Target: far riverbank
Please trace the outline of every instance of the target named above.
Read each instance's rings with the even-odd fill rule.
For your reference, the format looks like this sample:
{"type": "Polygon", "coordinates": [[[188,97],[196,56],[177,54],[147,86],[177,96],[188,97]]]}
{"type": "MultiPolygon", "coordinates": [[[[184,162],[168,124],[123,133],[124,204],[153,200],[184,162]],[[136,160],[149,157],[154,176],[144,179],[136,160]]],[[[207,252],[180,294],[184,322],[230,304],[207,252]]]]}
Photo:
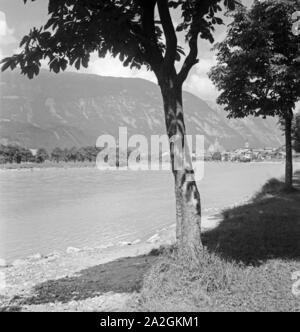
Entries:
{"type": "MultiPolygon", "coordinates": [[[[11,170],[16,170],[18,171],[23,170],[27,170],[31,171],[38,170],[43,169],[41,170],[54,169],[66,169],[89,168],[98,168],[95,161],[88,162],[90,161],[78,162],[61,162],[57,163],[57,162],[48,161],[43,163],[20,163],[22,164],[12,163],[0,164],[0,171],[11,170]]],[[[286,162],[281,159],[276,160],[260,161],[253,161],[246,164],[261,164],[284,163],[286,162]]],[[[216,161],[205,161],[206,164],[210,163],[219,164],[245,164],[245,163],[240,162],[222,161],[224,162],[216,161]]],[[[300,158],[295,158],[293,163],[300,163],[300,158]]],[[[163,163],[164,170],[167,167],[165,166],[170,164],[166,163],[163,163]]],[[[124,170],[125,168],[121,166],[120,170],[124,170]]]]}

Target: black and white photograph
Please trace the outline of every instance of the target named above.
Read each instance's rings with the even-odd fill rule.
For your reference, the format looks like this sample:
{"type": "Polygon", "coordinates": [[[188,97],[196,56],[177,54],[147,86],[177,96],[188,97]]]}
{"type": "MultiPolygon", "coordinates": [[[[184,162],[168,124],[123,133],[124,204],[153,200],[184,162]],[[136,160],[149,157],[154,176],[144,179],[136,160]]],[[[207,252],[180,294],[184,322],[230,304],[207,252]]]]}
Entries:
{"type": "Polygon", "coordinates": [[[0,312],[49,312],[96,313],[95,328],[117,327],[131,329],[145,327],[200,327],[202,313],[212,312],[300,312],[300,0],[0,0],[0,312]]]}

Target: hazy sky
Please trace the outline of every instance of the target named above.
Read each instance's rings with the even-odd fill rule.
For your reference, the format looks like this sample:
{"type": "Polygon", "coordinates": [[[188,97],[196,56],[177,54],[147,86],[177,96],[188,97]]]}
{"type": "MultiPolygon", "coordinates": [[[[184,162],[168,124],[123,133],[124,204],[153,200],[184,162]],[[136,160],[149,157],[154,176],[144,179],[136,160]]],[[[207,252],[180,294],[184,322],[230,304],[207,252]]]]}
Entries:
{"type": "MultiPolygon", "coordinates": [[[[48,1],[44,0],[28,1],[28,4],[24,5],[23,0],[0,0],[0,59],[17,51],[19,42],[23,36],[29,32],[30,28],[34,26],[38,27],[44,24],[47,19],[47,7],[48,1]]],[[[207,77],[207,73],[211,67],[215,62],[214,54],[211,50],[212,46],[209,42],[203,40],[199,42],[199,53],[200,63],[194,67],[185,85],[185,89],[195,94],[201,98],[207,100],[216,100],[217,92],[213,85],[207,77]]],[[[80,71],[107,76],[139,77],[155,81],[155,77],[152,73],[145,70],[139,71],[134,71],[123,67],[119,60],[108,57],[104,59],[100,59],[93,55],[88,70],[80,71]]],[[[223,40],[227,28],[223,26],[217,28],[215,35],[216,41],[223,40]]],[[[243,0],[248,6],[253,0],[243,0]]]]}

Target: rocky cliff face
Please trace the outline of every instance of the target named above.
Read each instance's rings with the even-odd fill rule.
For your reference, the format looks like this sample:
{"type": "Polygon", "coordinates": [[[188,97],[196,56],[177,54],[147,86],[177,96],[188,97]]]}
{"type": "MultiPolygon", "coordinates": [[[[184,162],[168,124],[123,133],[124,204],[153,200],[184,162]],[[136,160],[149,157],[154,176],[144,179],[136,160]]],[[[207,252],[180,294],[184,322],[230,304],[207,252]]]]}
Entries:
{"type": "MultiPolygon", "coordinates": [[[[139,79],[114,78],[83,74],[67,73],[57,75],[42,71],[38,78],[30,80],[14,72],[6,72],[1,75],[0,83],[1,95],[0,126],[0,140],[2,144],[16,143],[29,148],[44,147],[50,149],[54,147],[65,147],[95,145],[97,138],[103,134],[110,134],[118,137],[119,126],[127,127],[129,134],[142,134],[148,137],[152,134],[164,134],[165,130],[161,96],[158,86],[150,82],[139,79]]],[[[207,147],[214,143],[217,139],[226,150],[244,146],[247,141],[252,147],[279,147],[282,143],[282,135],[273,119],[264,120],[260,119],[228,120],[225,112],[213,109],[205,102],[190,93],[184,93],[185,114],[188,133],[193,135],[197,134],[205,135],[207,147]]]]}

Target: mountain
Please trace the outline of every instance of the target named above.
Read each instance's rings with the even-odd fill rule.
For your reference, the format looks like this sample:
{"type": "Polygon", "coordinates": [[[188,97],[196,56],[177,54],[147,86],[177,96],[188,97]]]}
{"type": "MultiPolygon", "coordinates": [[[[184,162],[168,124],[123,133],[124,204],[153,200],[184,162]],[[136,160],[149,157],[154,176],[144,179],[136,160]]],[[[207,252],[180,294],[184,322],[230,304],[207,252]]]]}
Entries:
{"type": "MultiPolygon", "coordinates": [[[[94,75],[71,73],[65,73],[57,75],[42,71],[37,78],[30,80],[14,72],[6,72],[1,75],[0,82],[1,99],[0,122],[0,143],[5,144],[15,143],[30,148],[44,147],[50,149],[57,147],[65,147],[95,145],[97,138],[103,134],[111,134],[118,138],[118,130],[120,126],[127,126],[129,135],[138,134],[147,136],[165,134],[162,100],[158,86],[148,81],[140,79],[103,77],[94,75]]],[[[185,91],[184,96],[185,115],[188,133],[193,135],[198,134],[205,135],[206,148],[218,140],[225,149],[231,149],[244,146],[247,141],[252,147],[277,147],[282,145],[282,136],[274,119],[263,120],[261,119],[227,120],[225,111],[215,110],[202,100],[185,91]]]]}

